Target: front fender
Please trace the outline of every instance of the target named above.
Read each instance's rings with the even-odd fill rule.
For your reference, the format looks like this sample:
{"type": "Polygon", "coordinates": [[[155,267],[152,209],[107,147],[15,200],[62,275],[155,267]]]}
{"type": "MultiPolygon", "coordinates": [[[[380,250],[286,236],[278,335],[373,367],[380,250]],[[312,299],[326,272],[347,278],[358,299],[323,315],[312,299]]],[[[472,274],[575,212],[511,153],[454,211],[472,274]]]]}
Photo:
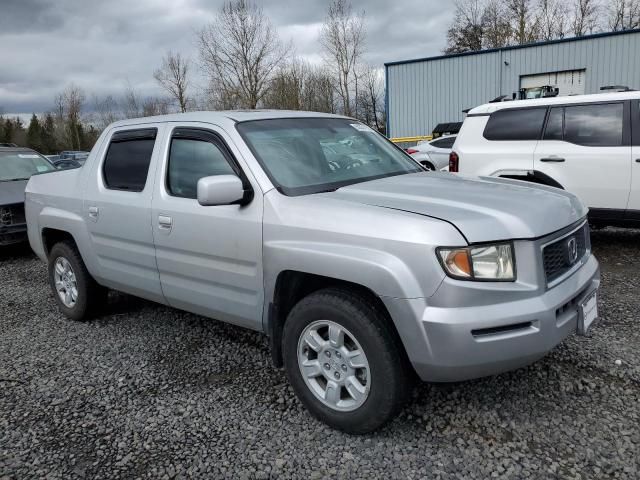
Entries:
{"type": "Polygon", "coordinates": [[[397,298],[414,298],[428,296],[434,293],[444,277],[444,274],[428,277],[428,287],[425,292],[424,278],[420,281],[409,266],[401,259],[387,252],[370,248],[328,243],[288,241],[275,241],[265,243],[265,299],[273,299],[276,280],[281,271],[291,270],[334,278],[364,286],[379,296],[385,296],[397,298]]]}

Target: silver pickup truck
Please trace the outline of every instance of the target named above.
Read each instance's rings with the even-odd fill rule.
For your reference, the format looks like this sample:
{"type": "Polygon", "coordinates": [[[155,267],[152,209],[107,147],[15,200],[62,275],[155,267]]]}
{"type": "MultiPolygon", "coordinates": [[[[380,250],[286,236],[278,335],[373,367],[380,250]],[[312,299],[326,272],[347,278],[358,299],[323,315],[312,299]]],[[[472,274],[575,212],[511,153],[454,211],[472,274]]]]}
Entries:
{"type": "Polygon", "coordinates": [[[598,263],[591,253],[587,209],[576,197],[561,190],[502,179],[471,179],[447,173],[428,172],[378,133],[353,119],[317,113],[268,111],[190,113],[117,122],[105,129],[82,168],[31,177],[26,189],[26,213],[31,247],[49,265],[49,280],[60,310],[76,321],[98,314],[108,288],[268,334],[275,366],[283,366],[296,393],[312,414],[334,427],[354,433],[373,431],[398,413],[414,379],[441,382],[469,379],[515,369],[537,360],[573,332],[584,333],[597,316],[598,263]]]}

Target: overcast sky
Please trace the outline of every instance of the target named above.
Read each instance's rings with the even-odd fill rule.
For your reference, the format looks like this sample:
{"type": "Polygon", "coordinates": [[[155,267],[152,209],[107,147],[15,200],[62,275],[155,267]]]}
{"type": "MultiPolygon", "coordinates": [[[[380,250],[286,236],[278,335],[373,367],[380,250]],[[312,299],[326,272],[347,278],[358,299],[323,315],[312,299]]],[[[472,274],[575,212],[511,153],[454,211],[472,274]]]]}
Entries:
{"type": "MultiPolygon", "coordinates": [[[[197,60],[194,33],[210,21],[222,4],[223,0],[0,0],[0,111],[7,113],[39,113],[52,108],[54,96],[71,81],[83,88],[89,100],[93,94],[120,96],[128,81],[142,96],[160,93],[152,75],[166,51],[171,49],[197,60]]],[[[446,30],[453,16],[452,2],[440,0],[353,0],[354,10],[366,10],[367,60],[381,68],[384,62],[439,54],[444,46],[446,30]]],[[[321,48],[318,42],[318,34],[325,15],[328,0],[264,0],[258,1],[284,41],[291,41],[300,56],[314,62],[321,62],[321,48]]]]}

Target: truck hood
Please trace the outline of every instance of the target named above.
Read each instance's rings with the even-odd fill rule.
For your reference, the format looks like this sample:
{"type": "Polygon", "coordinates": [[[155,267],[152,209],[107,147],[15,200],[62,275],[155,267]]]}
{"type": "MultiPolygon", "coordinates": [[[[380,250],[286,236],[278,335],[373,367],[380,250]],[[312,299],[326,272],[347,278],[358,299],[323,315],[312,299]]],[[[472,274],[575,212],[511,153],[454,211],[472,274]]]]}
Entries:
{"type": "Polygon", "coordinates": [[[430,172],[395,176],[344,187],[332,192],[320,194],[347,201],[410,212],[439,219],[453,224],[470,243],[515,239],[537,238],[561,229],[583,218],[588,210],[577,197],[563,190],[513,180],[484,177],[467,177],[445,173],[430,172]]]}
{"type": "Polygon", "coordinates": [[[15,181],[0,181],[0,205],[7,205],[11,204],[24,203],[25,197],[25,190],[28,180],[17,180],[15,181]]]}

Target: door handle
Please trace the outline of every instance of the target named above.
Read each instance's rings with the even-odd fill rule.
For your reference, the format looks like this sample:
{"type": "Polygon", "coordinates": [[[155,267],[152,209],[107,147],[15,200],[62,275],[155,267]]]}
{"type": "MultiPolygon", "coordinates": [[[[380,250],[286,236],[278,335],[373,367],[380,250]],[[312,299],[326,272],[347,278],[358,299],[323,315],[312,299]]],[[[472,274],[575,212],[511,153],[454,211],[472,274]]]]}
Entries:
{"type": "Polygon", "coordinates": [[[158,218],[158,226],[160,230],[171,230],[172,226],[172,218],[169,216],[163,215],[159,215],[158,218]]]}
{"type": "Polygon", "coordinates": [[[564,158],[556,157],[548,157],[544,158],[541,158],[540,161],[543,162],[553,162],[560,163],[565,162],[565,159],[564,158]]]}
{"type": "Polygon", "coordinates": [[[91,206],[88,210],[89,217],[94,221],[97,221],[99,214],[99,208],[95,206],[91,206]]]}
{"type": "Polygon", "coordinates": [[[640,158],[639,158],[635,160],[636,163],[640,163],[640,158]]]}

